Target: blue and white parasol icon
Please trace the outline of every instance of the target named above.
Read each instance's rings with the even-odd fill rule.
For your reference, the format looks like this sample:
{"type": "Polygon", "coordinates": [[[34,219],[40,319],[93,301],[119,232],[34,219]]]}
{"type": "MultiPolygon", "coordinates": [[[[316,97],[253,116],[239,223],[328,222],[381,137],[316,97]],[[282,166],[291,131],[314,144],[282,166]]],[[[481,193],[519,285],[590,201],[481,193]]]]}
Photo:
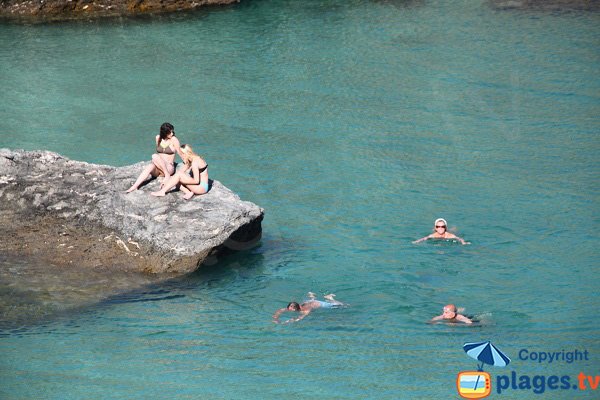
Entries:
{"type": "Polygon", "coordinates": [[[483,365],[486,364],[494,366],[504,367],[510,363],[510,358],[504,354],[489,341],[483,341],[485,342],[465,343],[463,346],[463,350],[471,357],[481,362],[481,365],[478,365],[478,370],[483,372],[483,365]]]}

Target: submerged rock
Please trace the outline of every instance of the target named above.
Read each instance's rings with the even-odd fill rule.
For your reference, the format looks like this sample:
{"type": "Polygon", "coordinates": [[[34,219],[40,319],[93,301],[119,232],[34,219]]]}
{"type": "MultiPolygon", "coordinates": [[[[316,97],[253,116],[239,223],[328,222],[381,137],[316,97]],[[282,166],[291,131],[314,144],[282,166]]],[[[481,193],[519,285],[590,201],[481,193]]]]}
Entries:
{"type": "Polygon", "coordinates": [[[597,0],[489,0],[489,2],[494,9],[503,10],[514,10],[565,11],[600,11],[600,2],[597,0]]]}
{"type": "Polygon", "coordinates": [[[149,191],[158,190],[159,183],[156,179],[134,193],[124,193],[148,162],[118,168],[71,160],[53,152],[0,149],[0,223],[3,227],[0,251],[14,255],[41,255],[53,265],[75,265],[80,268],[92,268],[180,274],[195,271],[206,258],[225,248],[241,249],[250,247],[260,239],[262,221],[264,210],[251,202],[243,201],[234,193],[216,180],[211,181],[210,192],[201,196],[195,196],[189,201],[182,199],[178,191],[161,198],[150,196],[149,191]]]}

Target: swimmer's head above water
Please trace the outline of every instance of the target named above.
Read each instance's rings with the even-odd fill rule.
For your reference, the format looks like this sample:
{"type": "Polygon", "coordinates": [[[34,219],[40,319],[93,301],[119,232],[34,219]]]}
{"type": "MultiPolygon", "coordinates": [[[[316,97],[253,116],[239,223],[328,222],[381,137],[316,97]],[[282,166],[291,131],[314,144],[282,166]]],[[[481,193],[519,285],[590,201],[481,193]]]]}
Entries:
{"type": "MultiPolygon", "coordinates": [[[[448,322],[461,322],[467,324],[472,324],[473,322],[471,319],[465,316],[458,313],[459,310],[457,308],[454,304],[448,304],[443,307],[443,313],[440,315],[432,318],[429,322],[443,321],[448,322]]],[[[463,309],[460,310],[463,312],[463,309]]]]}
{"type": "Polygon", "coordinates": [[[301,309],[300,304],[296,302],[291,302],[287,305],[286,309],[290,311],[300,311],[301,309]]]}
{"type": "Polygon", "coordinates": [[[433,233],[415,241],[412,243],[419,243],[431,239],[452,239],[456,240],[462,244],[470,244],[470,242],[467,242],[461,238],[452,233],[448,231],[447,221],[442,218],[437,218],[434,222],[433,233]]]}
{"type": "Polygon", "coordinates": [[[440,233],[446,231],[447,229],[447,224],[446,220],[442,218],[439,218],[435,220],[434,225],[434,231],[440,231],[440,233]]]}
{"type": "Polygon", "coordinates": [[[452,304],[447,304],[449,305],[444,306],[443,310],[443,314],[442,314],[444,319],[453,319],[455,318],[457,314],[457,310],[456,306],[452,304]]]}

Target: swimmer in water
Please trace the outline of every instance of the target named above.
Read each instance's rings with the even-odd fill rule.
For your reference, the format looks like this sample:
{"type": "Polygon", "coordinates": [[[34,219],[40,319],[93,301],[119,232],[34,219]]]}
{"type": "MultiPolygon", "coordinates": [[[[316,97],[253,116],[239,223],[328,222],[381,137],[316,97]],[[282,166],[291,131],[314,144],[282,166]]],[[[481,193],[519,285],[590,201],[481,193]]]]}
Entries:
{"type": "Polygon", "coordinates": [[[315,294],[311,292],[308,292],[308,299],[301,304],[295,302],[291,302],[284,308],[278,309],[273,316],[273,322],[277,324],[285,324],[299,321],[308,315],[312,310],[319,308],[339,308],[345,305],[345,304],[334,299],[335,294],[329,294],[324,296],[325,301],[316,300],[315,294]],[[288,311],[297,312],[301,313],[298,317],[291,318],[283,322],[278,321],[281,314],[288,311]]]}
{"type": "Polygon", "coordinates": [[[463,311],[463,309],[457,309],[455,305],[449,304],[443,307],[443,314],[432,318],[429,322],[432,323],[437,321],[441,321],[453,323],[461,322],[467,324],[472,324],[473,322],[471,319],[465,316],[458,313],[459,311],[463,311]]]}
{"type": "Polygon", "coordinates": [[[415,244],[431,239],[453,239],[458,240],[461,244],[465,245],[471,243],[465,241],[461,238],[447,231],[447,225],[446,220],[442,218],[437,218],[434,223],[434,232],[431,234],[413,242],[415,244]]]}

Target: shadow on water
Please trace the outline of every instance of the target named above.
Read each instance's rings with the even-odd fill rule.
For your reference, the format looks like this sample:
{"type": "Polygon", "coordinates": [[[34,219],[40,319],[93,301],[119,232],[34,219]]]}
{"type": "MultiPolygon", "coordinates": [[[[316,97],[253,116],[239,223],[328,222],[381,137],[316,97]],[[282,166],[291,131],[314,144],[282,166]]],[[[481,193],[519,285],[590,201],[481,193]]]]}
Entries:
{"type": "Polygon", "coordinates": [[[197,289],[217,287],[226,290],[229,284],[238,280],[255,279],[261,279],[264,262],[264,257],[262,253],[251,250],[247,251],[233,252],[221,257],[217,262],[209,265],[203,265],[197,270],[192,273],[182,276],[174,277],[167,280],[151,284],[137,290],[133,290],[126,293],[114,295],[102,301],[101,305],[108,305],[138,302],[146,302],[170,300],[179,298],[188,297],[196,293],[197,289]]]}
{"type": "Polygon", "coordinates": [[[513,11],[511,10],[521,11],[561,12],[586,11],[600,11],[600,2],[585,0],[572,0],[568,1],[560,0],[531,0],[527,1],[503,0],[489,0],[487,2],[492,9],[500,11],[513,11]]]}
{"type": "Polygon", "coordinates": [[[421,7],[425,5],[425,1],[421,0],[370,0],[374,3],[378,4],[389,5],[400,9],[417,7],[421,7]]]}

